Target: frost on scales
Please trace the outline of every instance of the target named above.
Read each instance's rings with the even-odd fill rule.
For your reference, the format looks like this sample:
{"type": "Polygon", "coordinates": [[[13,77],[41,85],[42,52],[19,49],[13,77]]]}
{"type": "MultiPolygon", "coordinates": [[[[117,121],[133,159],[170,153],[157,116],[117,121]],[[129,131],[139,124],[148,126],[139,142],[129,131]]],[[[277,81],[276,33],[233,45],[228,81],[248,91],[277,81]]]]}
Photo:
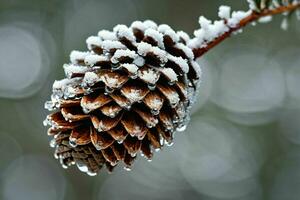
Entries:
{"type": "Polygon", "coordinates": [[[177,33],[176,35],[176,33],[171,27],[165,24],[161,24],[163,25],[159,25],[158,30],[160,32],[164,34],[165,35],[169,36],[174,42],[178,42],[179,40],[180,34],[177,33]]]}
{"type": "Polygon", "coordinates": [[[83,74],[87,72],[89,70],[88,67],[82,66],[71,64],[64,64],[63,66],[65,74],[68,78],[70,78],[74,76],[76,76],[76,74],[83,74]]]}
{"type": "Polygon", "coordinates": [[[164,49],[163,36],[161,33],[156,30],[152,29],[147,29],[144,34],[146,35],[144,36],[148,36],[153,39],[154,39],[154,40],[160,48],[164,49]]]}
{"type": "Polygon", "coordinates": [[[99,82],[99,78],[97,74],[93,72],[89,72],[85,73],[83,80],[83,84],[86,86],[90,86],[94,85],[98,80],[99,82]]]}
{"type": "Polygon", "coordinates": [[[89,174],[96,175],[105,165],[109,172],[122,161],[127,169],[131,168],[139,150],[148,160],[152,159],[154,149],[161,149],[164,144],[171,144],[175,130],[181,131],[188,122],[189,116],[189,110],[193,103],[200,83],[199,65],[194,61],[194,55],[191,48],[187,45],[190,40],[189,36],[183,31],[176,32],[169,26],[165,24],[159,25],[150,20],[133,22],[131,26],[121,25],[114,26],[113,31],[100,30],[96,36],[89,37],[86,41],[88,51],[72,51],[70,55],[70,63],[64,65],[65,74],[67,78],[53,83],[53,93],[50,101],[46,102],[45,107],[54,112],[48,115],[46,124],[50,126],[47,133],[55,138],[51,144],[55,149],[55,155],[65,169],[74,164],[81,170],[89,174]]]}
{"type": "Polygon", "coordinates": [[[122,42],[110,40],[106,40],[104,41],[103,41],[101,45],[102,49],[106,52],[108,52],[113,49],[124,49],[125,51],[126,47],[126,46],[121,43],[122,42]]]}
{"type": "Polygon", "coordinates": [[[134,74],[136,74],[139,68],[138,69],[137,65],[133,64],[124,63],[126,64],[122,64],[122,67],[126,69],[129,73],[134,74]]]}
{"type": "Polygon", "coordinates": [[[179,37],[182,43],[183,42],[184,44],[188,44],[187,43],[190,39],[189,35],[185,32],[183,31],[178,31],[177,34],[179,37]]]}
{"type": "Polygon", "coordinates": [[[113,32],[106,30],[102,30],[98,32],[98,35],[101,40],[106,41],[112,41],[117,40],[117,38],[115,32],[113,32]]]}
{"type": "Polygon", "coordinates": [[[115,63],[122,62],[122,60],[130,59],[135,60],[135,57],[136,59],[138,55],[133,51],[127,49],[125,50],[121,49],[120,51],[120,49],[116,51],[114,55],[111,59],[112,63],[115,63]]]}
{"type": "Polygon", "coordinates": [[[149,29],[149,28],[153,29],[157,29],[157,25],[154,21],[150,20],[146,20],[143,22],[146,28],[149,29]]]}
{"type": "Polygon", "coordinates": [[[88,49],[91,50],[93,46],[101,46],[101,43],[102,41],[99,37],[95,36],[90,36],[86,41],[88,49]]]}
{"type": "Polygon", "coordinates": [[[138,76],[139,78],[147,83],[152,85],[156,84],[157,80],[158,82],[159,77],[159,73],[154,69],[150,68],[145,68],[147,69],[141,70],[139,71],[138,76]]]}
{"type": "Polygon", "coordinates": [[[105,62],[109,61],[109,58],[106,56],[94,54],[90,54],[86,56],[84,60],[84,63],[88,66],[92,66],[100,62],[105,62]]]}
{"type": "Polygon", "coordinates": [[[147,28],[145,24],[146,23],[144,23],[140,21],[135,21],[131,24],[131,28],[134,29],[141,30],[142,32],[146,32],[145,31],[147,28]]]}
{"type": "Polygon", "coordinates": [[[168,55],[168,59],[175,64],[181,68],[181,69],[184,73],[188,73],[189,69],[189,64],[188,66],[187,60],[183,59],[182,57],[178,57],[170,55],[168,55]]]}
{"type": "Polygon", "coordinates": [[[175,82],[179,79],[177,79],[177,75],[172,68],[163,68],[159,69],[161,73],[165,75],[170,82],[175,82]]]}
{"type": "Polygon", "coordinates": [[[71,52],[70,56],[70,60],[73,64],[77,64],[78,62],[78,60],[84,60],[85,58],[89,53],[90,52],[83,52],[74,50],[74,51],[71,52]]]}
{"type": "Polygon", "coordinates": [[[114,27],[114,31],[116,34],[118,38],[125,38],[132,42],[135,42],[135,37],[132,31],[133,30],[130,30],[127,26],[123,25],[118,25],[114,27]]]}
{"type": "Polygon", "coordinates": [[[191,49],[185,45],[181,43],[177,43],[175,46],[176,48],[182,50],[185,54],[187,57],[188,58],[193,60],[194,59],[194,55],[191,49]]]}

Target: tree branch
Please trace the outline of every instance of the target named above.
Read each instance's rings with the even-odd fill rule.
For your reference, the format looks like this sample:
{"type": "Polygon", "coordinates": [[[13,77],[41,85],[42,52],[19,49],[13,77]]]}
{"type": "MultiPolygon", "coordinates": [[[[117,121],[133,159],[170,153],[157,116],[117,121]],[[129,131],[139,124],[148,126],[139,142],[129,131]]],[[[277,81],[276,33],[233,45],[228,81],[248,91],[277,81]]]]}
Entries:
{"type": "Polygon", "coordinates": [[[232,33],[244,27],[252,22],[257,21],[260,17],[270,16],[283,13],[285,12],[289,12],[297,9],[300,8],[300,2],[295,4],[292,3],[288,5],[278,7],[274,9],[268,10],[270,9],[265,9],[259,12],[255,11],[253,11],[251,15],[248,16],[241,20],[237,26],[233,28],[231,28],[226,32],[217,38],[207,44],[205,47],[192,49],[196,60],[196,58],[198,58],[223,41],[227,38],[231,36],[232,33]]]}

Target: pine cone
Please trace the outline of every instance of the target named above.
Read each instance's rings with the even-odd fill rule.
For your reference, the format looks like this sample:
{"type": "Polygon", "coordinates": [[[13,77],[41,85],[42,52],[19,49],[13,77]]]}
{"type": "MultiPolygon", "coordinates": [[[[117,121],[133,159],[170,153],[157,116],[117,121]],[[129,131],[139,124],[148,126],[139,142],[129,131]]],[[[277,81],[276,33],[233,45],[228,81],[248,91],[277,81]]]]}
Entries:
{"type": "Polygon", "coordinates": [[[115,26],[112,32],[104,30],[100,31],[97,36],[91,36],[86,41],[89,50],[85,52],[73,51],[70,55],[71,63],[63,65],[67,78],[54,82],[51,100],[45,103],[45,108],[56,111],[46,117],[45,124],[51,126],[48,130],[48,135],[55,136],[50,145],[55,148],[55,157],[60,160],[62,166],[66,168],[71,165],[76,164],[81,171],[94,175],[105,165],[109,171],[112,171],[119,161],[123,161],[126,169],[130,169],[138,151],[149,160],[153,157],[153,149],[158,150],[165,144],[172,144],[174,132],[184,129],[189,119],[189,111],[194,100],[199,83],[201,71],[199,65],[195,62],[192,50],[185,45],[189,39],[188,35],[182,31],[176,32],[167,25],[157,25],[153,22],[148,20],[143,22],[137,21],[130,26],[120,25],[115,26]]]}

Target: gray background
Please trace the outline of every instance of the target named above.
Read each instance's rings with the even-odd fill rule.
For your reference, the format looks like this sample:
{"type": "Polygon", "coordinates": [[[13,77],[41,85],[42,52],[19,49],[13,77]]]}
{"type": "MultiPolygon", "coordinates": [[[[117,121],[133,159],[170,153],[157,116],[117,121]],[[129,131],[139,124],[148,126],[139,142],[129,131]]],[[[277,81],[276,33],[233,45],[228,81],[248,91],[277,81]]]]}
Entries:
{"type": "Polygon", "coordinates": [[[177,134],[174,145],[155,154],[153,161],[149,163],[144,159],[139,159],[130,173],[118,168],[113,175],[108,175],[105,171],[96,177],[89,177],[75,169],[63,170],[53,156],[53,150],[49,146],[49,140],[42,122],[47,114],[42,105],[50,97],[53,80],[64,78],[62,64],[68,61],[69,52],[74,49],[86,50],[85,39],[101,29],[111,29],[118,23],[130,24],[135,20],[153,19],[158,23],[167,23],[176,30],[184,30],[191,34],[199,26],[197,22],[200,14],[216,20],[218,5],[229,4],[235,9],[247,9],[247,1],[195,0],[66,0],[0,0],[0,174],[0,200],[35,200],[90,199],[94,200],[141,199],[161,200],[165,199],[180,200],[184,199],[219,200],[223,199],[238,200],[297,200],[300,195],[300,62],[299,54],[300,34],[299,22],[292,18],[288,32],[280,29],[281,17],[276,17],[272,23],[248,27],[240,34],[227,40],[199,60],[203,70],[203,82],[198,101],[194,109],[192,119],[186,132],[177,134]]]}

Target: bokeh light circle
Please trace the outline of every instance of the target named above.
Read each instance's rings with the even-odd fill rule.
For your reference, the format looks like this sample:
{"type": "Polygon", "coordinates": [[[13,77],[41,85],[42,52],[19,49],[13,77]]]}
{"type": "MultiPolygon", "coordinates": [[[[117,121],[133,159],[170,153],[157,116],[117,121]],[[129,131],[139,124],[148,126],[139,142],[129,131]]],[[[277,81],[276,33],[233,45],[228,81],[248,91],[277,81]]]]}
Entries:
{"type": "Polygon", "coordinates": [[[179,144],[181,148],[179,163],[180,168],[187,181],[196,190],[201,194],[205,194],[211,196],[233,198],[245,195],[255,189],[259,188],[256,177],[264,161],[264,157],[261,153],[261,149],[254,137],[243,132],[230,123],[217,118],[209,117],[193,116],[185,138],[180,138],[183,142],[179,144]]]}
{"type": "Polygon", "coordinates": [[[44,81],[45,74],[47,74],[47,64],[43,62],[43,58],[42,51],[39,40],[32,34],[28,31],[24,29],[14,25],[5,25],[0,27],[0,53],[1,57],[0,64],[0,97],[15,98],[20,98],[29,96],[37,91],[42,86],[41,82],[44,81]]]}
{"type": "Polygon", "coordinates": [[[39,156],[31,155],[25,155],[20,157],[11,163],[7,168],[1,181],[3,186],[3,190],[2,192],[3,199],[8,200],[28,199],[33,200],[63,200],[66,187],[66,181],[64,177],[60,172],[60,171],[51,161],[46,159],[39,156]]]}
{"type": "Polygon", "coordinates": [[[220,67],[219,86],[217,89],[214,100],[220,106],[232,111],[241,112],[256,112],[268,110],[280,106],[285,96],[285,83],[283,73],[280,67],[280,65],[273,60],[268,59],[268,55],[259,49],[256,51],[251,48],[244,47],[242,51],[238,53],[236,51],[232,51],[224,60],[220,67]]]}

